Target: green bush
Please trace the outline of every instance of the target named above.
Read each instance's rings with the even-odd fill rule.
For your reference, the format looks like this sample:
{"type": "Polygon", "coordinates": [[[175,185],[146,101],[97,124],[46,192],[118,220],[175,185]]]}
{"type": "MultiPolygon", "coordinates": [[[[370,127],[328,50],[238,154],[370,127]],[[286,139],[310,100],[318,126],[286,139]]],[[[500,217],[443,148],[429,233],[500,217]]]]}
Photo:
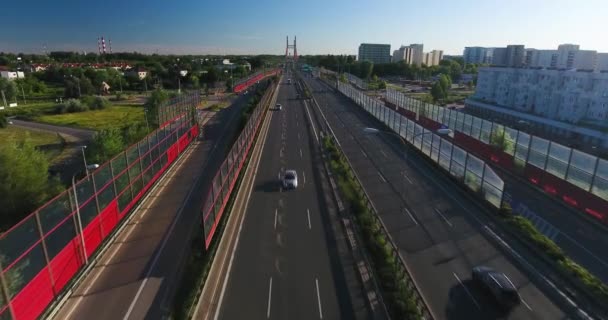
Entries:
{"type": "Polygon", "coordinates": [[[55,114],[63,114],[67,112],[67,108],[66,104],[59,104],[55,106],[54,111],[55,114]]]}
{"type": "Polygon", "coordinates": [[[326,135],[323,139],[323,146],[330,156],[329,163],[331,170],[337,177],[337,183],[341,193],[350,206],[356,217],[356,222],[360,229],[366,246],[372,257],[372,266],[379,278],[383,295],[390,313],[394,318],[403,319],[422,319],[421,314],[416,304],[414,293],[407,289],[406,280],[398,259],[393,253],[393,249],[386,236],[382,231],[380,224],[366,206],[365,195],[358,186],[358,181],[352,176],[347,162],[342,158],[341,152],[330,138],[326,135]]]}
{"type": "Polygon", "coordinates": [[[70,99],[65,103],[66,107],[66,111],[69,113],[73,113],[86,111],[88,110],[88,106],[84,104],[79,100],[75,99],[70,99]]]}
{"type": "Polygon", "coordinates": [[[106,98],[98,96],[96,96],[96,98],[95,96],[89,105],[88,103],[89,108],[92,110],[101,110],[106,108],[110,106],[112,104],[106,98]]]}
{"type": "Polygon", "coordinates": [[[5,115],[1,113],[0,114],[0,128],[6,128],[8,124],[8,120],[7,120],[5,115]]]}
{"type": "Polygon", "coordinates": [[[511,216],[506,220],[516,228],[523,237],[547,255],[550,259],[554,261],[562,272],[572,277],[586,288],[589,292],[600,300],[600,303],[608,304],[608,286],[587,270],[567,257],[562,250],[551,240],[538,231],[529,220],[521,216],[511,216]]]}

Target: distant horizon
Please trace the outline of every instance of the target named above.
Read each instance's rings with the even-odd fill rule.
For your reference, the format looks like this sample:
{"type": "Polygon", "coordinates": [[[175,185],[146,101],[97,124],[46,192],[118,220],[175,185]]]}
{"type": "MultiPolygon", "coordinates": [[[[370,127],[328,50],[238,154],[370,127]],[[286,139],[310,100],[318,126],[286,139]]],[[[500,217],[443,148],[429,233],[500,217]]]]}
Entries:
{"type": "Polygon", "coordinates": [[[583,0],[584,4],[573,5],[568,0],[512,0],[507,3],[496,0],[482,2],[467,0],[451,3],[435,0],[407,4],[400,0],[385,0],[373,3],[342,0],[327,1],[313,0],[294,3],[260,0],[253,6],[244,0],[235,0],[229,3],[213,3],[187,0],[171,3],[137,0],[126,1],[108,0],[102,2],[57,0],[53,2],[41,1],[35,4],[36,10],[31,10],[32,4],[14,1],[4,4],[5,12],[27,12],[27,20],[16,14],[6,15],[0,22],[0,52],[40,54],[45,46],[47,51],[97,52],[97,37],[105,36],[107,47],[111,39],[113,52],[139,52],[147,54],[236,55],[284,54],[285,50],[285,36],[298,37],[298,52],[302,55],[356,55],[360,43],[391,43],[391,50],[413,43],[424,43],[424,51],[441,50],[447,55],[461,55],[466,46],[503,47],[509,44],[524,44],[527,48],[544,49],[556,49],[559,44],[568,43],[580,44],[581,49],[608,52],[608,44],[599,33],[606,28],[603,13],[608,12],[608,2],[600,0],[583,0]]]}

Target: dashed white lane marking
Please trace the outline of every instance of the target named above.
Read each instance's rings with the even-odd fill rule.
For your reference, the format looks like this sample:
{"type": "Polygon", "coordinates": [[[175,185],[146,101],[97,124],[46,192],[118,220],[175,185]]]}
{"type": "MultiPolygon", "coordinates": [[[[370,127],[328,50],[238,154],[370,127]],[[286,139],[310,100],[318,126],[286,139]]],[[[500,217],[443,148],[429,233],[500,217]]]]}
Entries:
{"type": "Polygon", "coordinates": [[[445,217],[439,209],[435,208],[434,209],[438,215],[440,215],[447,224],[451,227],[453,227],[452,223],[445,217]]]}
{"type": "Polygon", "coordinates": [[[471,299],[475,305],[476,305],[478,309],[482,309],[481,308],[479,304],[471,293],[466,287],[457,275],[456,273],[453,273],[454,276],[460,284],[464,289],[467,294],[471,299]]]}

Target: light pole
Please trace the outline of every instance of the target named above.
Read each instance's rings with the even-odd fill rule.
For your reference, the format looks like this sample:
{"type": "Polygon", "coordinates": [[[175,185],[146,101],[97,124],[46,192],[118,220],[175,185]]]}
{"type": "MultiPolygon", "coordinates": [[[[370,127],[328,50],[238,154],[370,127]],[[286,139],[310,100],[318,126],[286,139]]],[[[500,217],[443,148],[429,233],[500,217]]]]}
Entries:
{"type": "Polygon", "coordinates": [[[146,108],[144,108],[144,114],[146,122],[147,132],[148,133],[150,132],[149,128],[148,115],[147,117],[148,111],[148,109],[146,108]]]}
{"type": "Polygon", "coordinates": [[[88,259],[87,255],[85,239],[84,240],[83,230],[80,212],[79,210],[79,206],[75,181],[75,175],[73,175],[72,178],[72,186],[75,203],[76,211],[76,222],[78,230],[80,237],[83,255],[85,263],[85,265],[88,265],[88,259]]]}

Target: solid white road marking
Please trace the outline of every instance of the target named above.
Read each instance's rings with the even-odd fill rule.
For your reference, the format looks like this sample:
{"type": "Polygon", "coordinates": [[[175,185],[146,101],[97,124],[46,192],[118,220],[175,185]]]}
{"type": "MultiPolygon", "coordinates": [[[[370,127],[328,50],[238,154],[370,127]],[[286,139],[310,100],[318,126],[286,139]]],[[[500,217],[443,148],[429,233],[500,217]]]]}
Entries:
{"type": "Polygon", "coordinates": [[[453,227],[452,223],[443,215],[441,211],[436,208],[433,209],[444,219],[444,221],[451,227],[453,227]]]}
{"type": "Polygon", "coordinates": [[[530,311],[534,311],[533,310],[526,301],[522,298],[521,297],[521,301],[530,311]]]}
{"type": "Polygon", "coordinates": [[[274,224],[274,228],[276,231],[277,221],[278,209],[275,209],[274,224]]]}
{"type": "Polygon", "coordinates": [[[309,209],[307,209],[308,222],[308,226],[310,230],[311,228],[310,212],[309,209]]]}
{"type": "Polygon", "coordinates": [[[317,277],[315,280],[316,284],[317,296],[318,300],[319,314],[320,319],[324,318],[323,317],[322,314],[322,310],[320,298],[320,294],[318,282],[318,281],[317,277]]]}
{"type": "Polygon", "coordinates": [[[418,223],[410,211],[406,208],[404,208],[406,212],[410,217],[415,224],[418,225],[418,223]]]}
{"type": "MultiPolygon", "coordinates": [[[[195,188],[191,188],[186,196],[185,201],[181,205],[176,216],[169,227],[165,237],[162,242],[158,250],[155,255],[149,268],[146,272],[145,277],[138,289],[135,296],[132,301],[123,319],[128,320],[140,296],[157,263],[170,237],[177,224],[180,219],[186,205],[189,201],[195,188]]],[[[196,185],[200,179],[200,175],[196,180],[194,185],[196,185]]]]}
{"type": "Polygon", "coordinates": [[[383,156],[386,158],[388,158],[388,155],[382,150],[379,151],[383,154],[383,156]]]}
{"type": "Polygon", "coordinates": [[[272,277],[270,277],[269,289],[268,300],[267,312],[267,316],[268,320],[270,318],[271,304],[272,285],[272,277]]]}
{"type": "Polygon", "coordinates": [[[456,273],[453,273],[454,276],[463,288],[464,288],[465,292],[466,292],[477,307],[478,309],[482,309],[481,308],[479,304],[471,293],[466,287],[457,275],[456,273]]]}
{"type": "Polygon", "coordinates": [[[316,129],[309,112],[307,103],[308,102],[304,101],[305,109],[310,122],[313,130],[313,132],[317,141],[318,143],[319,141],[319,140],[316,129]]]}
{"type": "Polygon", "coordinates": [[[405,172],[403,172],[403,175],[410,184],[413,184],[413,182],[405,172]]]}
{"type": "Polygon", "coordinates": [[[366,155],[365,150],[364,152],[362,148],[361,151],[364,156],[364,157],[368,158],[367,153],[366,155]]]}
{"type": "Polygon", "coordinates": [[[387,182],[385,178],[384,178],[380,172],[378,172],[378,174],[381,180],[385,183],[387,182]]]}

